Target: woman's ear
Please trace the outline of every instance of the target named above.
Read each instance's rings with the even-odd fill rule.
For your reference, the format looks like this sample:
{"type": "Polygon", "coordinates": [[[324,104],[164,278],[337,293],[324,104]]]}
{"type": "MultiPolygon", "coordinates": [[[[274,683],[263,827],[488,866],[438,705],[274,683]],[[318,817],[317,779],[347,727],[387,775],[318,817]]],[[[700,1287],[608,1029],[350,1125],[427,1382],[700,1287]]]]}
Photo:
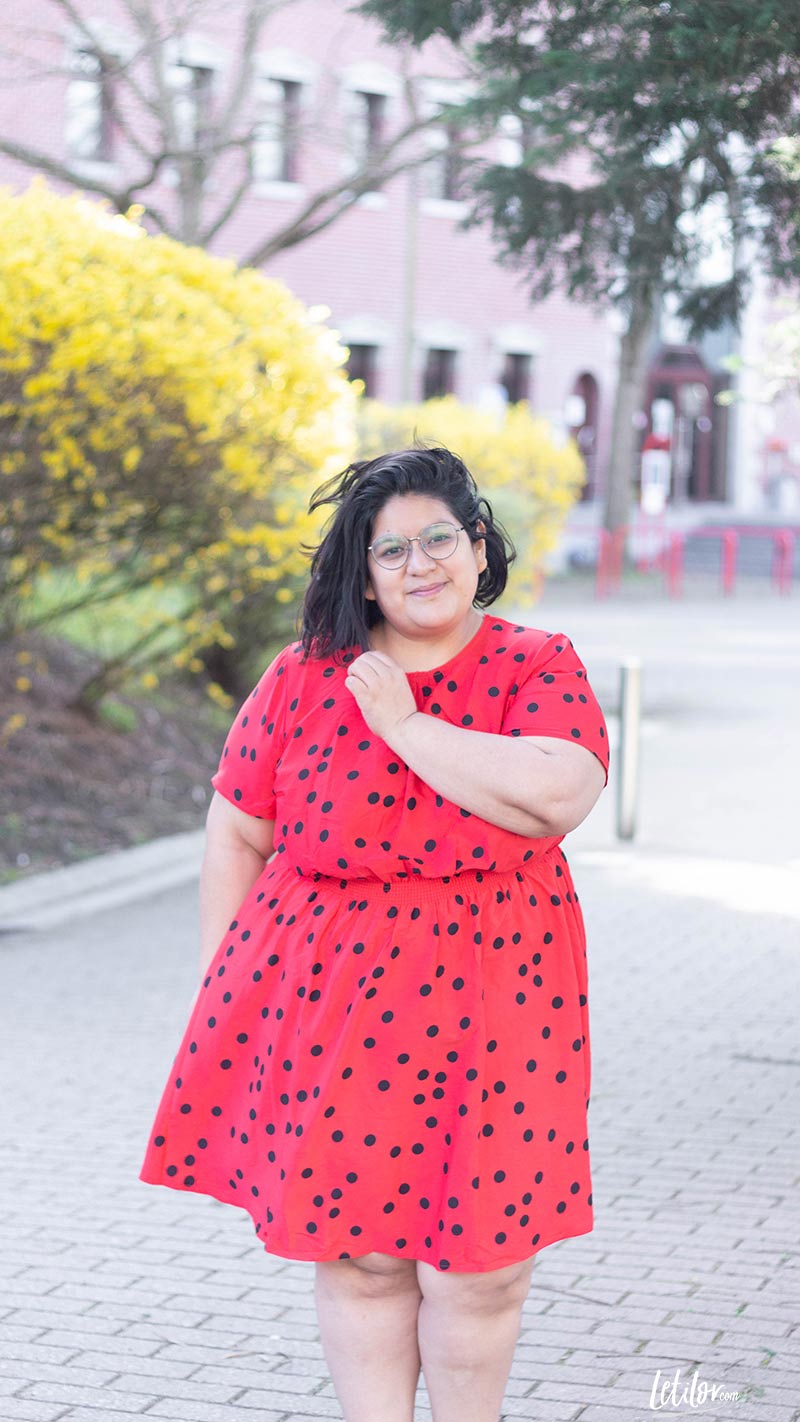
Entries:
{"type": "MultiPolygon", "coordinates": [[[[485,538],[482,538],[474,543],[480,573],[484,571],[488,564],[485,538]]],[[[485,534],[486,530],[483,520],[478,520],[476,524],[476,530],[478,533],[485,534]]]]}

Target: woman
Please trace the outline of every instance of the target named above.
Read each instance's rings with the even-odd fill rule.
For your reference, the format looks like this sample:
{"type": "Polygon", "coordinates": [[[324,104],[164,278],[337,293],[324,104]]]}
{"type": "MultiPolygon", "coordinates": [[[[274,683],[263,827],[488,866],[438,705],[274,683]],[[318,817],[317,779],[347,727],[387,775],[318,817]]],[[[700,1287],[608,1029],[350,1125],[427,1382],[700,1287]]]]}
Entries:
{"type": "Polygon", "coordinates": [[[593,1223],[587,1131],[590,1073],[585,926],[560,839],[586,817],[607,781],[608,745],[604,719],[570,639],[482,613],[505,589],[508,543],[460,459],[444,449],[411,449],[353,465],[311,505],[334,504],[333,519],[314,557],[300,641],[280,651],[236,716],[215,777],[201,884],[203,982],[156,1119],[141,1178],[209,1195],[248,1209],[268,1253],[316,1262],[315,1291],[323,1348],[346,1422],[410,1422],[421,1366],[436,1422],[497,1422],[536,1252],[555,1240],[589,1232],[593,1223]]]}

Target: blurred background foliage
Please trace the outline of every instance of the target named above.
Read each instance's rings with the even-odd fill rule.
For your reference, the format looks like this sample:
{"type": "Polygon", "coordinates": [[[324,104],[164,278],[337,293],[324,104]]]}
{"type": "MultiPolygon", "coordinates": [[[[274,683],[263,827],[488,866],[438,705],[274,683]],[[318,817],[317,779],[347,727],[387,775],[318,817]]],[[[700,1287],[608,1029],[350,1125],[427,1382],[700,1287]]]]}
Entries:
{"type": "Polygon", "coordinates": [[[104,606],[116,626],[99,670],[79,693],[87,708],[136,672],[152,683],[156,664],[207,669],[221,690],[238,680],[236,662],[253,643],[279,634],[307,570],[299,545],[317,532],[306,511],[309,485],[343,465],[352,455],[355,393],[343,369],[344,351],[319,314],[306,310],[282,284],[161,236],[149,237],[138,224],[81,199],[57,197],[38,184],[21,196],[0,193],[0,473],[3,506],[0,614],[5,636],[104,606]]]}
{"type": "Polygon", "coordinates": [[[464,405],[451,395],[416,405],[390,407],[373,400],[362,400],[358,408],[358,436],[360,457],[373,457],[386,450],[404,448],[418,438],[427,443],[439,443],[458,454],[472,473],[479,488],[510,535],[518,552],[512,565],[506,594],[516,606],[530,605],[538,594],[546,556],[556,545],[563,524],[585,481],[585,466],[573,440],[558,444],[548,421],[534,416],[524,401],[498,414],[464,405]]]}
{"type": "MultiPolygon", "coordinates": [[[[549,427],[522,403],[499,415],[465,407],[451,397],[399,409],[361,398],[359,385],[346,380],[346,349],[324,321],[325,310],[307,310],[282,284],[163,236],[149,237],[138,223],[79,197],[58,197],[37,181],[23,196],[0,191],[0,631],[9,642],[41,629],[92,651],[95,667],[84,677],[73,704],[91,713],[123,686],[153,691],[165,671],[202,674],[210,697],[227,709],[253,684],[274,648],[292,639],[309,563],[301,547],[318,541],[321,516],[306,512],[313,489],[352,460],[407,446],[417,438],[448,445],[462,456],[519,549],[509,590],[516,603],[534,600],[544,559],[584,481],[582,460],[573,444],[557,445],[549,427]]],[[[15,690],[27,692],[24,671],[15,690]]]]}

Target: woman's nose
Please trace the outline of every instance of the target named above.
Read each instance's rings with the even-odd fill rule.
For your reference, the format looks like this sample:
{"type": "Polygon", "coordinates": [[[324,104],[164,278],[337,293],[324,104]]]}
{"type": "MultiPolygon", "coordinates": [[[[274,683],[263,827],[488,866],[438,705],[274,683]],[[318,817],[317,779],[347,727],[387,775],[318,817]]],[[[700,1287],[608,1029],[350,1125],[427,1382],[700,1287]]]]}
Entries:
{"type": "Polygon", "coordinates": [[[417,541],[411,542],[407,564],[413,570],[418,567],[425,572],[436,562],[423,548],[421,542],[417,541]]]}

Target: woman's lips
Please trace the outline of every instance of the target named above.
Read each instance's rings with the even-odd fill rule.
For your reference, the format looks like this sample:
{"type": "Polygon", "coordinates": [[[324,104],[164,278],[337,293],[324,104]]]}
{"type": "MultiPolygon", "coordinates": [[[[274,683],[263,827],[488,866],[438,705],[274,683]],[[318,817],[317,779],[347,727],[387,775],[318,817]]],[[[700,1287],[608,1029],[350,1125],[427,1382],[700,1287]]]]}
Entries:
{"type": "Polygon", "coordinates": [[[443,588],[446,585],[443,583],[436,584],[413,590],[410,595],[418,597],[432,596],[443,588]]]}

